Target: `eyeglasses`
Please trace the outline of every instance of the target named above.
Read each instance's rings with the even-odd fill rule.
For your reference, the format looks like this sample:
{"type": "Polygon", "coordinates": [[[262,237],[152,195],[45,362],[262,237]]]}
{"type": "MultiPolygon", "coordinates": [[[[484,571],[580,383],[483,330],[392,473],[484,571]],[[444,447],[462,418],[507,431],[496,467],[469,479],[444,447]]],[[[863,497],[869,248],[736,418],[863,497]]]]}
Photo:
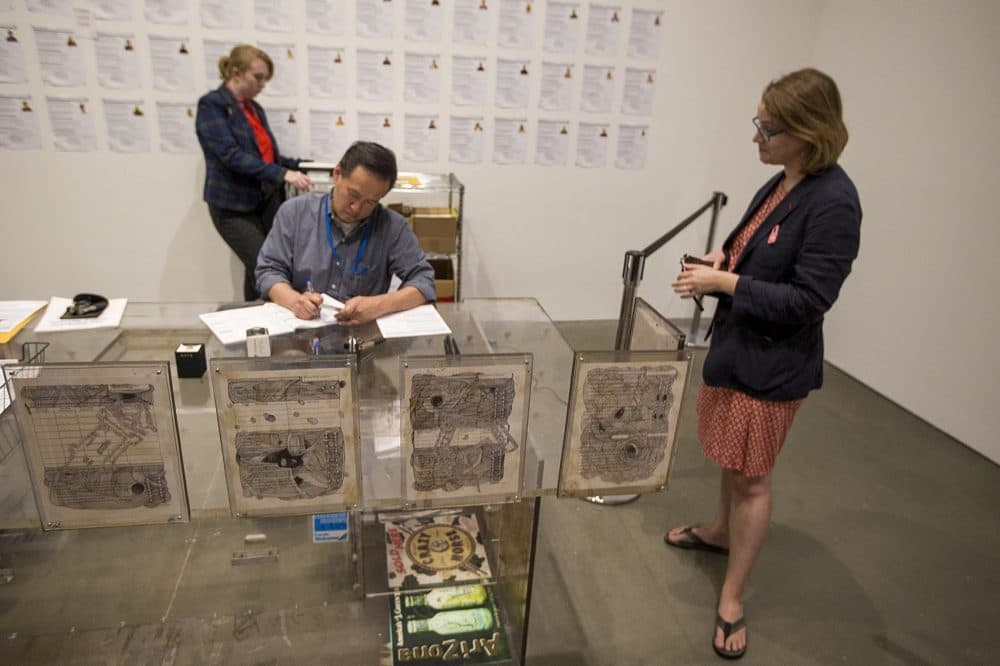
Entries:
{"type": "Polygon", "coordinates": [[[777,130],[769,129],[763,126],[758,116],[752,118],[753,124],[760,135],[765,142],[769,141],[774,136],[784,133],[786,130],[777,130]]]}

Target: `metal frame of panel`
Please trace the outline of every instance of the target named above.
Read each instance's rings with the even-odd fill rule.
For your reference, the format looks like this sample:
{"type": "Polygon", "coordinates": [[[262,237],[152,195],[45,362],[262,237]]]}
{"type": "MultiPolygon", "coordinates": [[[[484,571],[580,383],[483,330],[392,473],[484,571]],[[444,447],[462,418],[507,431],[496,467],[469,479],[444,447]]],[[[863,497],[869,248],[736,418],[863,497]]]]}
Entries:
{"type": "Polygon", "coordinates": [[[558,496],[587,496],[662,491],[666,487],[678,432],[678,420],[690,371],[691,357],[687,351],[589,351],[575,354],[558,489],[558,496]]]}
{"type": "Polygon", "coordinates": [[[520,500],[522,490],[533,360],[532,354],[495,354],[434,357],[400,357],[400,421],[402,481],[401,495],[404,507],[459,506],[520,500]]]}
{"type": "Polygon", "coordinates": [[[137,362],[133,363],[54,363],[5,366],[5,371],[18,396],[14,404],[23,439],[24,452],[42,526],[46,530],[188,522],[190,515],[168,362],[137,362]]]}
{"type": "Polygon", "coordinates": [[[358,509],[362,495],[356,359],[351,355],[340,355],[304,362],[285,362],[266,359],[213,359],[210,364],[231,511],[234,517],[309,514],[358,509]]]}

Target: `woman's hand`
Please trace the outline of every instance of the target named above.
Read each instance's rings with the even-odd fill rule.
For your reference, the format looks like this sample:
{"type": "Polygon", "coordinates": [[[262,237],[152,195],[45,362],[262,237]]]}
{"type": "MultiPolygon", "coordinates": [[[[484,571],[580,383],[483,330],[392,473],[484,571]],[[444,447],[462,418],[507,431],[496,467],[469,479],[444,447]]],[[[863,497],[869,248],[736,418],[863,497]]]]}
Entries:
{"type": "Polygon", "coordinates": [[[299,171],[289,169],[284,172],[284,181],[300,191],[306,191],[311,189],[313,183],[307,175],[299,171]]]}
{"type": "Polygon", "coordinates": [[[702,257],[703,260],[712,262],[712,267],[716,269],[721,269],[722,265],[725,260],[725,253],[721,250],[717,250],[710,252],[702,257]]]}
{"type": "Polygon", "coordinates": [[[715,268],[697,264],[684,264],[682,271],[671,285],[675,292],[683,298],[690,298],[708,293],[716,293],[720,292],[732,295],[735,291],[738,275],[717,268],[725,258],[721,251],[715,251],[705,255],[704,260],[712,261],[715,268]]]}

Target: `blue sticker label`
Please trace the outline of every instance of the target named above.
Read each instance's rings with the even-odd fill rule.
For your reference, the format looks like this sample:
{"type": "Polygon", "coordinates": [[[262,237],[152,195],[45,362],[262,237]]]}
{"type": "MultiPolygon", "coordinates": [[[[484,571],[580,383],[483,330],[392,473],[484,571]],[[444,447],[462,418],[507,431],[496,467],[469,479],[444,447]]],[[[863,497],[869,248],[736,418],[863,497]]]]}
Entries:
{"type": "Polygon", "coordinates": [[[313,543],[328,542],[344,542],[348,541],[349,535],[349,515],[345,512],[337,512],[339,513],[314,514],[312,517],[313,543]]]}

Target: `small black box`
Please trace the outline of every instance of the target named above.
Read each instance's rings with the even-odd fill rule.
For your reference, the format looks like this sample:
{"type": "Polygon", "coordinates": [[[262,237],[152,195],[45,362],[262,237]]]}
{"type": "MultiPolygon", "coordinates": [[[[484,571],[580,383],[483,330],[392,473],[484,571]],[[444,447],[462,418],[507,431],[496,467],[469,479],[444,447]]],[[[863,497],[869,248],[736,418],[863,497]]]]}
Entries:
{"type": "Polygon", "coordinates": [[[175,357],[177,368],[177,373],[179,378],[198,378],[203,376],[207,368],[206,354],[204,344],[196,343],[181,343],[175,351],[175,357]]]}

